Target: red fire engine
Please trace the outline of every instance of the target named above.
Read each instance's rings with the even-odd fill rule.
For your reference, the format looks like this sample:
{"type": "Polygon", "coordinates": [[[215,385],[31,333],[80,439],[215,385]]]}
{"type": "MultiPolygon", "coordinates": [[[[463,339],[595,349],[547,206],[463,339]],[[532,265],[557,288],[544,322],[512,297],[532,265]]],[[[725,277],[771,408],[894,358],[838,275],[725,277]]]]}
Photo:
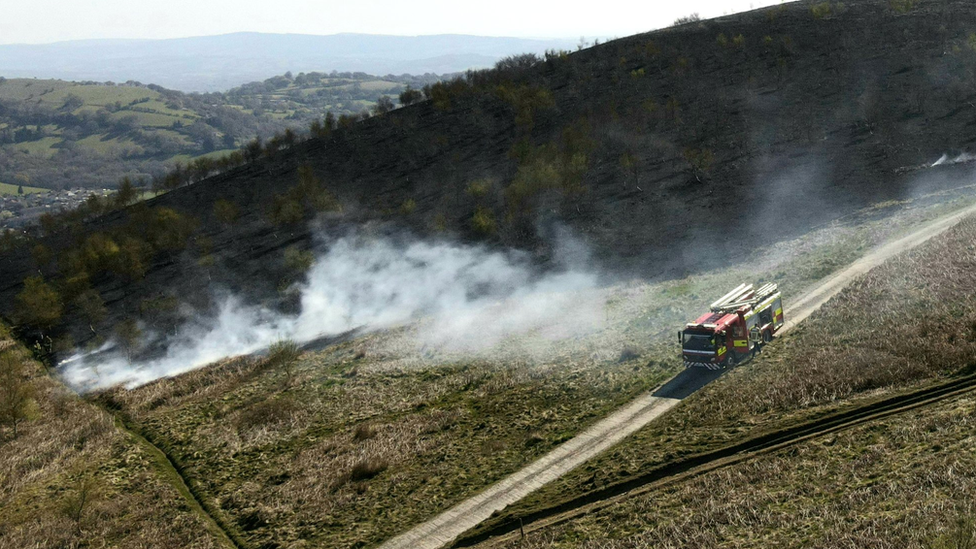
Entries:
{"type": "Polygon", "coordinates": [[[766,284],[757,289],[750,284],[743,284],[710,305],[711,312],[703,315],[679,333],[679,340],[682,346],[683,357],[686,367],[703,367],[714,370],[725,368],[755,354],[784,324],[784,315],[781,295],[776,284],[766,284]]]}

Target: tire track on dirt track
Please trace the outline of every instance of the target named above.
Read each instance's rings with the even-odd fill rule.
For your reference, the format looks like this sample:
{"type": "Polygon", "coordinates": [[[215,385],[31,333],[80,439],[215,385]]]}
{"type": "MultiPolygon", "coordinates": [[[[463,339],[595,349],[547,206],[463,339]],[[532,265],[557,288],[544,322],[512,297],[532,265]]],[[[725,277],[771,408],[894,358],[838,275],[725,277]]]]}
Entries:
{"type": "MultiPolygon", "coordinates": [[[[438,549],[454,542],[457,537],[480,524],[494,513],[515,502],[609,448],[677,405],[681,400],[718,376],[702,373],[692,380],[683,372],[652,393],[642,395],[536,461],[467,500],[381,545],[379,549],[438,549]]],[[[779,333],[786,333],[838,293],[852,280],[884,262],[888,258],[916,246],[945,231],[966,216],[976,212],[976,204],[929,223],[907,235],[877,248],[795,300],[787,311],[787,321],[779,333]]],[[[523,518],[519,523],[505,525],[462,542],[466,545],[519,528],[520,524],[544,519],[568,511],[564,504],[523,518]]],[[[639,477],[645,481],[625,489],[626,484],[608,487],[572,501],[576,508],[593,504],[594,494],[602,494],[603,500],[620,495],[615,490],[629,491],[662,478],[639,477]]],[[[680,462],[685,468],[665,476],[678,474],[708,462],[714,462],[732,455],[723,454],[698,463],[680,462]]],[[[744,447],[732,453],[749,451],[744,447]]],[[[812,436],[793,434],[789,441],[799,436],[812,436]]]]}
{"type": "Polygon", "coordinates": [[[457,536],[488,518],[492,513],[518,501],[528,494],[562,475],[625,438],[678,403],[678,399],[663,398],[645,394],[524,468],[438,516],[383,544],[382,548],[402,548],[407,549],[438,548],[451,543],[457,536]]]}

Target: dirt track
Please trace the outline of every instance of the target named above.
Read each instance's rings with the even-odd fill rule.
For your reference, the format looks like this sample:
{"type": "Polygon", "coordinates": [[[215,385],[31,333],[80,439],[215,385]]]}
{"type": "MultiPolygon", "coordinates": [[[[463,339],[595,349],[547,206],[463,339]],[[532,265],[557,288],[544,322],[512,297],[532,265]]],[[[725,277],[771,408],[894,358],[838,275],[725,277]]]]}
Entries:
{"type": "MultiPolygon", "coordinates": [[[[430,520],[384,543],[381,549],[437,549],[448,544],[458,536],[488,518],[493,513],[517,501],[545,484],[554,480],[620,441],[672,408],[683,399],[717,377],[714,373],[693,369],[684,371],[653,393],[641,396],[543,457],[491,487],[430,520]]],[[[929,223],[908,235],[881,246],[826,280],[792,303],[788,303],[787,322],[780,333],[786,332],[810,315],[856,277],[867,272],[894,255],[914,247],[943,232],[967,215],[976,213],[975,205],[929,223]]]]}

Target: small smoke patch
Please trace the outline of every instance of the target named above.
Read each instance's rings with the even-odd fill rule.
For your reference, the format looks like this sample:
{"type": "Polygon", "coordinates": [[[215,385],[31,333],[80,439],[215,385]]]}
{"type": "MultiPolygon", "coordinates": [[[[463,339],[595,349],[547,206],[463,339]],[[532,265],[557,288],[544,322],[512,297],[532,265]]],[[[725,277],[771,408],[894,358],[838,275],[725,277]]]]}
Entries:
{"type": "Polygon", "coordinates": [[[964,152],[957,155],[944,154],[929,167],[966,163],[976,161],[976,154],[972,154],[964,152]]]}

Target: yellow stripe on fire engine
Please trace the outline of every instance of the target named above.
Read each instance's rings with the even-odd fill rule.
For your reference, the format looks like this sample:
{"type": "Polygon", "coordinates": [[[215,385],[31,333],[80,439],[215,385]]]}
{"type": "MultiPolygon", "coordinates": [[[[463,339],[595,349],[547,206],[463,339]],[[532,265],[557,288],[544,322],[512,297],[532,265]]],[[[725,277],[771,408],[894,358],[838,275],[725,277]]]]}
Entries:
{"type": "Polygon", "coordinates": [[[782,314],[783,313],[783,309],[782,308],[778,308],[775,312],[774,316],[778,316],[782,314]]]}
{"type": "Polygon", "coordinates": [[[725,346],[718,348],[718,349],[716,353],[717,356],[721,356],[723,354],[727,351],[727,348],[725,346]]]}
{"type": "Polygon", "coordinates": [[[747,339],[745,340],[734,340],[734,346],[738,348],[739,347],[748,347],[748,341],[747,339]]]}

